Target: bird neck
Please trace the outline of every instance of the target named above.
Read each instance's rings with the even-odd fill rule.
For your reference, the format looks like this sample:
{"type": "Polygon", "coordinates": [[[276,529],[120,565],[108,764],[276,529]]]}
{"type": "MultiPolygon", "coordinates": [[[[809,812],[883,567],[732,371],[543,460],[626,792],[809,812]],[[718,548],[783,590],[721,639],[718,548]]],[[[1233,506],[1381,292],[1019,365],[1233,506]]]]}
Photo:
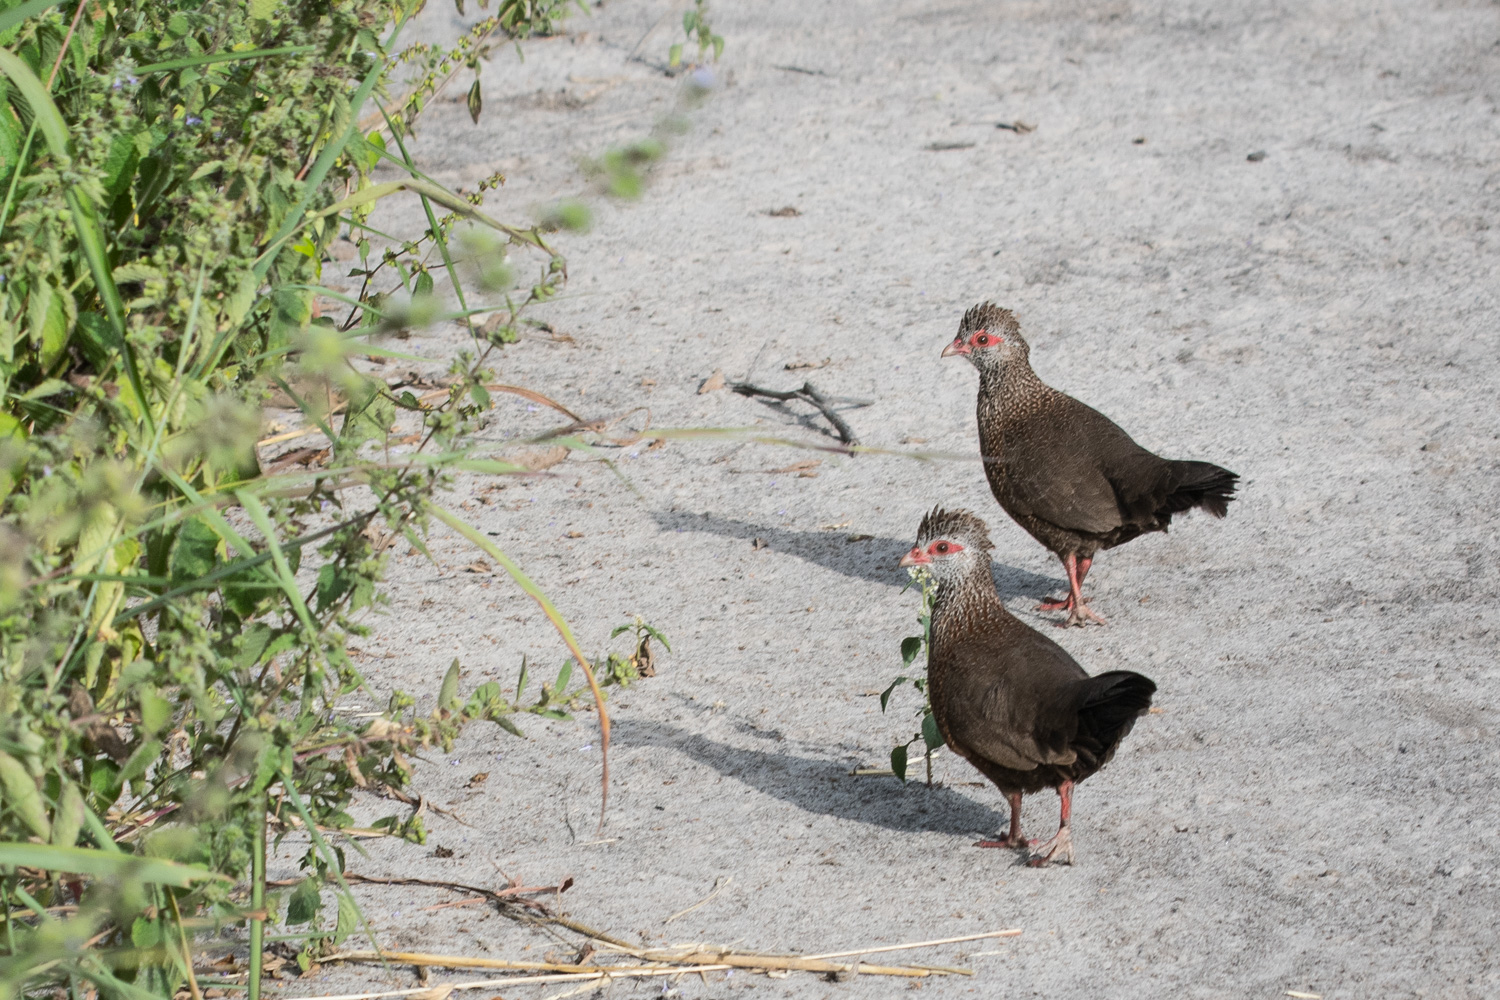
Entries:
{"type": "Polygon", "coordinates": [[[985,560],[966,576],[953,580],[939,581],[934,601],[932,626],[934,635],[956,629],[961,630],[981,624],[993,616],[996,609],[1004,612],[991,575],[989,560],[985,560]]]}
{"type": "Polygon", "coordinates": [[[1022,395],[1044,386],[1025,360],[1016,360],[995,364],[982,369],[980,373],[980,388],[982,392],[998,396],[1015,395],[1022,395]]]}

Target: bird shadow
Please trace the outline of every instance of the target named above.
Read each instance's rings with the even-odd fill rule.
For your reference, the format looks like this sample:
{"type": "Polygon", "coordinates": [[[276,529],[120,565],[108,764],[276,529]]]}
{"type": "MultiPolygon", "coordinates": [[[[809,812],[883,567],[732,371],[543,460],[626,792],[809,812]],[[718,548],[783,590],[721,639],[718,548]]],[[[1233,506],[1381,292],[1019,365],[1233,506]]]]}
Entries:
{"type": "MultiPolygon", "coordinates": [[[[693,531],[752,541],[760,538],[768,549],[790,555],[849,577],[889,586],[904,587],[909,581],[908,574],[897,566],[899,560],[911,547],[913,541],[881,537],[869,537],[851,542],[845,533],[828,531],[801,531],[751,523],[708,513],[695,514],[681,511],[658,511],[652,514],[661,530],[678,532],[693,531]]],[[[999,594],[1004,601],[1019,596],[1038,597],[1059,586],[1059,580],[1005,564],[992,562],[992,570],[999,594]]]]}
{"type": "MultiPolygon", "coordinates": [[[[847,765],[828,758],[806,757],[778,750],[736,747],[667,723],[622,719],[616,723],[612,735],[616,746],[677,750],[695,761],[807,812],[908,833],[931,832],[963,837],[995,831],[1009,818],[941,785],[928,788],[916,780],[904,785],[894,777],[849,775],[847,765]]],[[[758,728],[749,722],[738,721],[735,728],[772,746],[785,740],[779,733],[758,728]]]]}

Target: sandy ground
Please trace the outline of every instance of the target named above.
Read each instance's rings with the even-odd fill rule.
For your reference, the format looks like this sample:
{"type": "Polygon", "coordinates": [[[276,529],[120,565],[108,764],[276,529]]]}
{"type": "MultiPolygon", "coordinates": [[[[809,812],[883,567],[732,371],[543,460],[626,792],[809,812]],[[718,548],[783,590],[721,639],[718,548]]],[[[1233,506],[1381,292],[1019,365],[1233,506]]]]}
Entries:
{"type": "MultiPolygon", "coordinates": [[[[465,483],[454,502],[528,568],[596,651],[616,624],[642,614],[673,641],[657,676],[615,697],[612,805],[597,835],[599,752],[591,721],[527,723],[524,741],[485,724],[419,766],[417,788],[470,825],[431,815],[427,848],[375,842],[355,870],[497,884],[499,868],[534,885],[575,877],[564,908],[578,920],[632,939],[817,952],[1020,926],[1022,937],[906,955],[913,961],[972,966],[977,977],[926,981],[924,995],[1099,997],[1492,997],[1500,994],[1497,772],[1497,300],[1500,295],[1500,6],[1476,2],[718,2],[715,25],[728,41],[718,87],[637,204],[602,207],[589,235],[560,237],[574,277],[566,297],[539,314],[575,343],[528,340],[505,351],[500,373],[597,418],[649,406],[653,426],[751,426],[811,443],[830,441],[810,410],[695,390],[712,373],[875,401],[845,414],[868,446],[974,454],[974,372],[937,356],[965,307],[988,297],[1019,311],[1041,377],[1110,414],[1147,447],[1241,472],[1243,498],[1223,523],[1200,516],[1103,555],[1089,583],[1109,627],[1062,632],[1031,607],[1063,579],[1059,566],[993,504],[977,462],[823,455],[719,440],[612,451],[631,486],[583,457],[475,501],[488,483],[465,483]],[[970,843],[1003,823],[1003,800],[960,760],[938,757],[939,788],[855,775],[913,732],[917,698],[909,691],[883,716],[874,696],[899,670],[898,641],[913,630],[916,601],[894,564],[935,502],[972,507],[991,523],[997,582],[1015,613],[1053,635],[1091,672],[1130,667],[1156,679],[1159,707],[1075,799],[1076,866],[1033,871],[970,843]],[[815,475],[769,471],[818,458],[815,475]]],[[[558,37],[500,53],[485,71],[486,115],[472,127],[457,91],[430,115],[417,145],[426,168],[452,185],[508,173],[492,211],[512,219],[584,186],[578,159],[643,134],[676,102],[680,84],[659,72],[682,4],[614,0],[558,37]]],[[[433,696],[450,658],[462,657],[465,689],[488,678],[512,685],[523,653],[547,673],[565,652],[533,605],[504,581],[461,570],[475,554],[440,536],[441,569],[404,554],[393,566],[394,603],[364,647],[371,686],[433,696]]],[[[423,911],[448,893],[360,889],[385,945],[500,957],[536,957],[550,941],[478,907],[423,911]]],[[[906,982],[743,976],[678,981],[677,996],[883,997],[906,982]]],[[[413,986],[409,971],[327,970],[291,993],[413,986]]],[[[520,400],[501,400],[495,439],[556,425],[520,400]]],[[[1027,799],[1027,833],[1051,835],[1056,797],[1027,799]]],[[[416,30],[443,39],[466,23],[435,2],[416,30]]],[[[454,340],[438,331],[404,346],[436,357],[454,340]]]]}

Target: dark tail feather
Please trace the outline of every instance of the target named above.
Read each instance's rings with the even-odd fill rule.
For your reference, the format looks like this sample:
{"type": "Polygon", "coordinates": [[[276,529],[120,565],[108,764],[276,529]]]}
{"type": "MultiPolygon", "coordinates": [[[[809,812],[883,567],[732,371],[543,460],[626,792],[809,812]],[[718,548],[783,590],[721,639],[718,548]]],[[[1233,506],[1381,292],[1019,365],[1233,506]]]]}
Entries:
{"type": "Polygon", "coordinates": [[[1178,514],[1195,507],[1201,508],[1216,518],[1222,518],[1227,514],[1228,504],[1234,499],[1238,475],[1211,463],[1192,461],[1173,461],[1171,472],[1175,484],[1164,503],[1164,513],[1178,514]]]}
{"type": "Polygon", "coordinates": [[[1073,745],[1080,755],[1093,757],[1092,768],[1097,768],[1109,759],[1120,742],[1130,731],[1138,717],[1149,709],[1156,686],[1150,679],[1131,671],[1110,671],[1083,681],[1084,695],[1079,711],[1079,729],[1073,745]]]}

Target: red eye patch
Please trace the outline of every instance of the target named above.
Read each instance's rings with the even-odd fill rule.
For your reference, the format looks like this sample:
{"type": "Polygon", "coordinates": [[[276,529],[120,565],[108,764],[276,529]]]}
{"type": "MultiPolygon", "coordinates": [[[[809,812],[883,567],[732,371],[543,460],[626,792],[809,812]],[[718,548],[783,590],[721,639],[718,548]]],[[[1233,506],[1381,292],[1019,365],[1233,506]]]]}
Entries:
{"type": "Polygon", "coordinates": [[[943,556],[954,554],[963,550],[963,546],[956,543],[945,540],[941,540],[930,544],[928,551],[930,555],[943,556]]]}

